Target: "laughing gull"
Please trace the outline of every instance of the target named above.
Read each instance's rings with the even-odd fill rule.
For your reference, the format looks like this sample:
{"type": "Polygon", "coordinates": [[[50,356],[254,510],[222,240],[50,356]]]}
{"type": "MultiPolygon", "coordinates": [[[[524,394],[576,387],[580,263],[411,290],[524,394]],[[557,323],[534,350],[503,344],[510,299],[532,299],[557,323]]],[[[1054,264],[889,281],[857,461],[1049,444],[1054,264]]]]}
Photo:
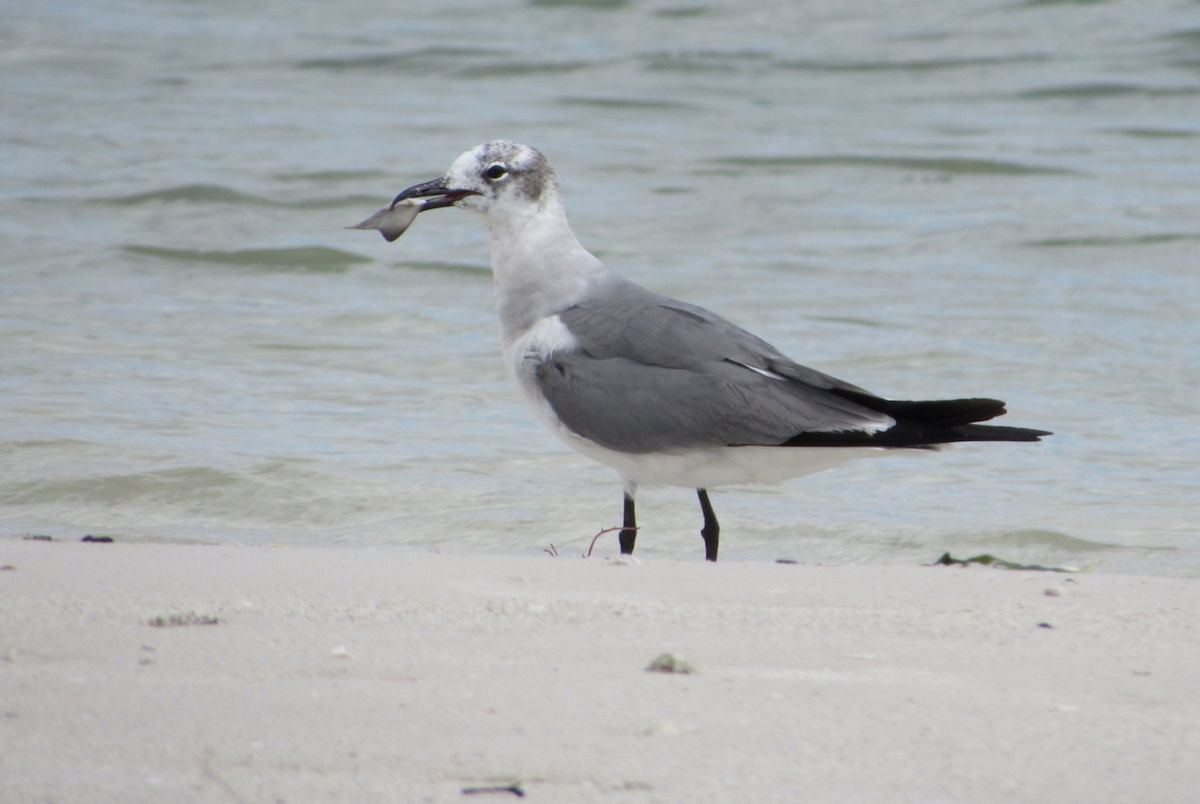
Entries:
{"type": "Polygon", "coordinates": [[[767,343],[708,310],[654,293],[613,272],[582,246],[569,226],[553,171],[539,150],[506,140],[482,144],[459,156],[445,176],[405,189],[388,208],[354,228],[379,229],[389,241],[398,238],[421,211],[454,206],[480,214],[487,226],[506,366],[539,420],[572,448],[616,470],[624,481],[624,517],[619,539],[622,554],[633,553],[637,530],[634,501],[639,484],[696,488],[702,511],[706,560],[717,559],[719,526],[706,489],[728,485],[774,483],[828,469],[851,459],[895,449],[928,449],[954,441],[1036,441],[1050,433],[1040,430],[975,424],[1005,414],[1004,402],[983,398],[930,401],[894,401],[798,364],[767,343]]]}

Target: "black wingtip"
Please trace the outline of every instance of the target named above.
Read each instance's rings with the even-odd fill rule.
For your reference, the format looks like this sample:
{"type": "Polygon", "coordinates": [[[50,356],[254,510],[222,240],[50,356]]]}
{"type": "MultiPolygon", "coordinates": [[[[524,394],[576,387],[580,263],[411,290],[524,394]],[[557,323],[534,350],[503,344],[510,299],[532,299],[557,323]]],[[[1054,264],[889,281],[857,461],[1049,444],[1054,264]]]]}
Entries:
{"type": "Polygon", "coordinates": [[[964,441],[995,441],[1036,442],[1053,433],[1037,429],[977,424],[1003,415],[1007,412],[1004,401],[988,398],[910,401],[906,400],[891,400],[839,390],[834,393],[878,412],[885,413],[896,420],[896,424],[886,430],[871,432],[856,431],[800,433],[785,442],[783,446],[875,446],[893,448],[917,448],[964,441]]]}
{"type": "Polygon", "coordinates": [[[1039,442],[1043,437],[1052,436],[1053,432],[1027,428],[989,425],[970,424],[955,427],[950,429],[962,436],[961,441],[1003,441],[1026,442],[1039,442]]]}

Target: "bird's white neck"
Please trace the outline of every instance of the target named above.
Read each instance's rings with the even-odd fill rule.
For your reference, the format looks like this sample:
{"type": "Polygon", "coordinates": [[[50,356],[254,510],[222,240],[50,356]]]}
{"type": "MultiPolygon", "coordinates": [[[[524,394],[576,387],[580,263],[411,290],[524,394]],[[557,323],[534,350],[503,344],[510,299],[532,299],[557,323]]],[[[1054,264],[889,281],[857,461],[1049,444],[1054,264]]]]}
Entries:
{"type": "Polygon", "coordinates": [[[559,313],[573,305],[586,287],[607,271],[604,265],[581,245],[571,229],[556,189],[550,187],[537,205],[519,204],[493,206],[486,214],[499,315],[505,349],[542,319],[559,313]]]}

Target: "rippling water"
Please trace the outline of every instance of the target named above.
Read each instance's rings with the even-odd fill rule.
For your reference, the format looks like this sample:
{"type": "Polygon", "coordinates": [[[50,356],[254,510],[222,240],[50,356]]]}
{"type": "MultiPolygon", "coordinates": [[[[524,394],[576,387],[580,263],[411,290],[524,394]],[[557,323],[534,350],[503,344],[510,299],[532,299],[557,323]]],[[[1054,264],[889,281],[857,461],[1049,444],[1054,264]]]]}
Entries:
{"type": "MultiPolygon", "coordinates": [[[[804,362],[894,398],[989,395],[1009,401],[1008,423],[1056,431],[1043,445],[970,445],[935,455],[862,462],[777,488],[717,492],[727,558],[917,563],[947,550],[1151,573],[1200,575],[1200,325],[1200,6],[1195,2],[858,2],[854,3],[488,2],[62,2],[18,3],[0,19],[0,171],[0,534],[44,533],[70,539],[89,533],[255,542],[385,544],[443,549],[574,552],[621,517],[616,476],[563,447],[524,409],[501,366],[485,240],[479,223],[457,210],[426,214],[398,243],[347,230],[410,184],[440,175],[463,149],[502,136],[538,145],[556,166],[579,237],[608,263],[651,288],[716,309],[804,362]]],[[[701,557],[698,508],[687,490],[647,490],[641,495],[639,552],[701,557]]]]}

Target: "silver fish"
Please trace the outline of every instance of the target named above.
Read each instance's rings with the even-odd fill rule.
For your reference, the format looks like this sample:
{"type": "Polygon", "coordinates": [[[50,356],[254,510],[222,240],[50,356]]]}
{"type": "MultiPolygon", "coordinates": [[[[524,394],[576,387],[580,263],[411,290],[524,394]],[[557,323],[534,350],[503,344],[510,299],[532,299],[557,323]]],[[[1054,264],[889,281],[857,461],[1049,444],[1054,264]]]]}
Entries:
{"type": "Polygon", "coordinates": [[[395,241],[407,230],[424,207],[424,202],[419,199],[405,199],[381,210],[371,217],[356,225],[344,228],[350,229],[371,230],[379,230],[384,238],[389,242],[395,241]]]}

